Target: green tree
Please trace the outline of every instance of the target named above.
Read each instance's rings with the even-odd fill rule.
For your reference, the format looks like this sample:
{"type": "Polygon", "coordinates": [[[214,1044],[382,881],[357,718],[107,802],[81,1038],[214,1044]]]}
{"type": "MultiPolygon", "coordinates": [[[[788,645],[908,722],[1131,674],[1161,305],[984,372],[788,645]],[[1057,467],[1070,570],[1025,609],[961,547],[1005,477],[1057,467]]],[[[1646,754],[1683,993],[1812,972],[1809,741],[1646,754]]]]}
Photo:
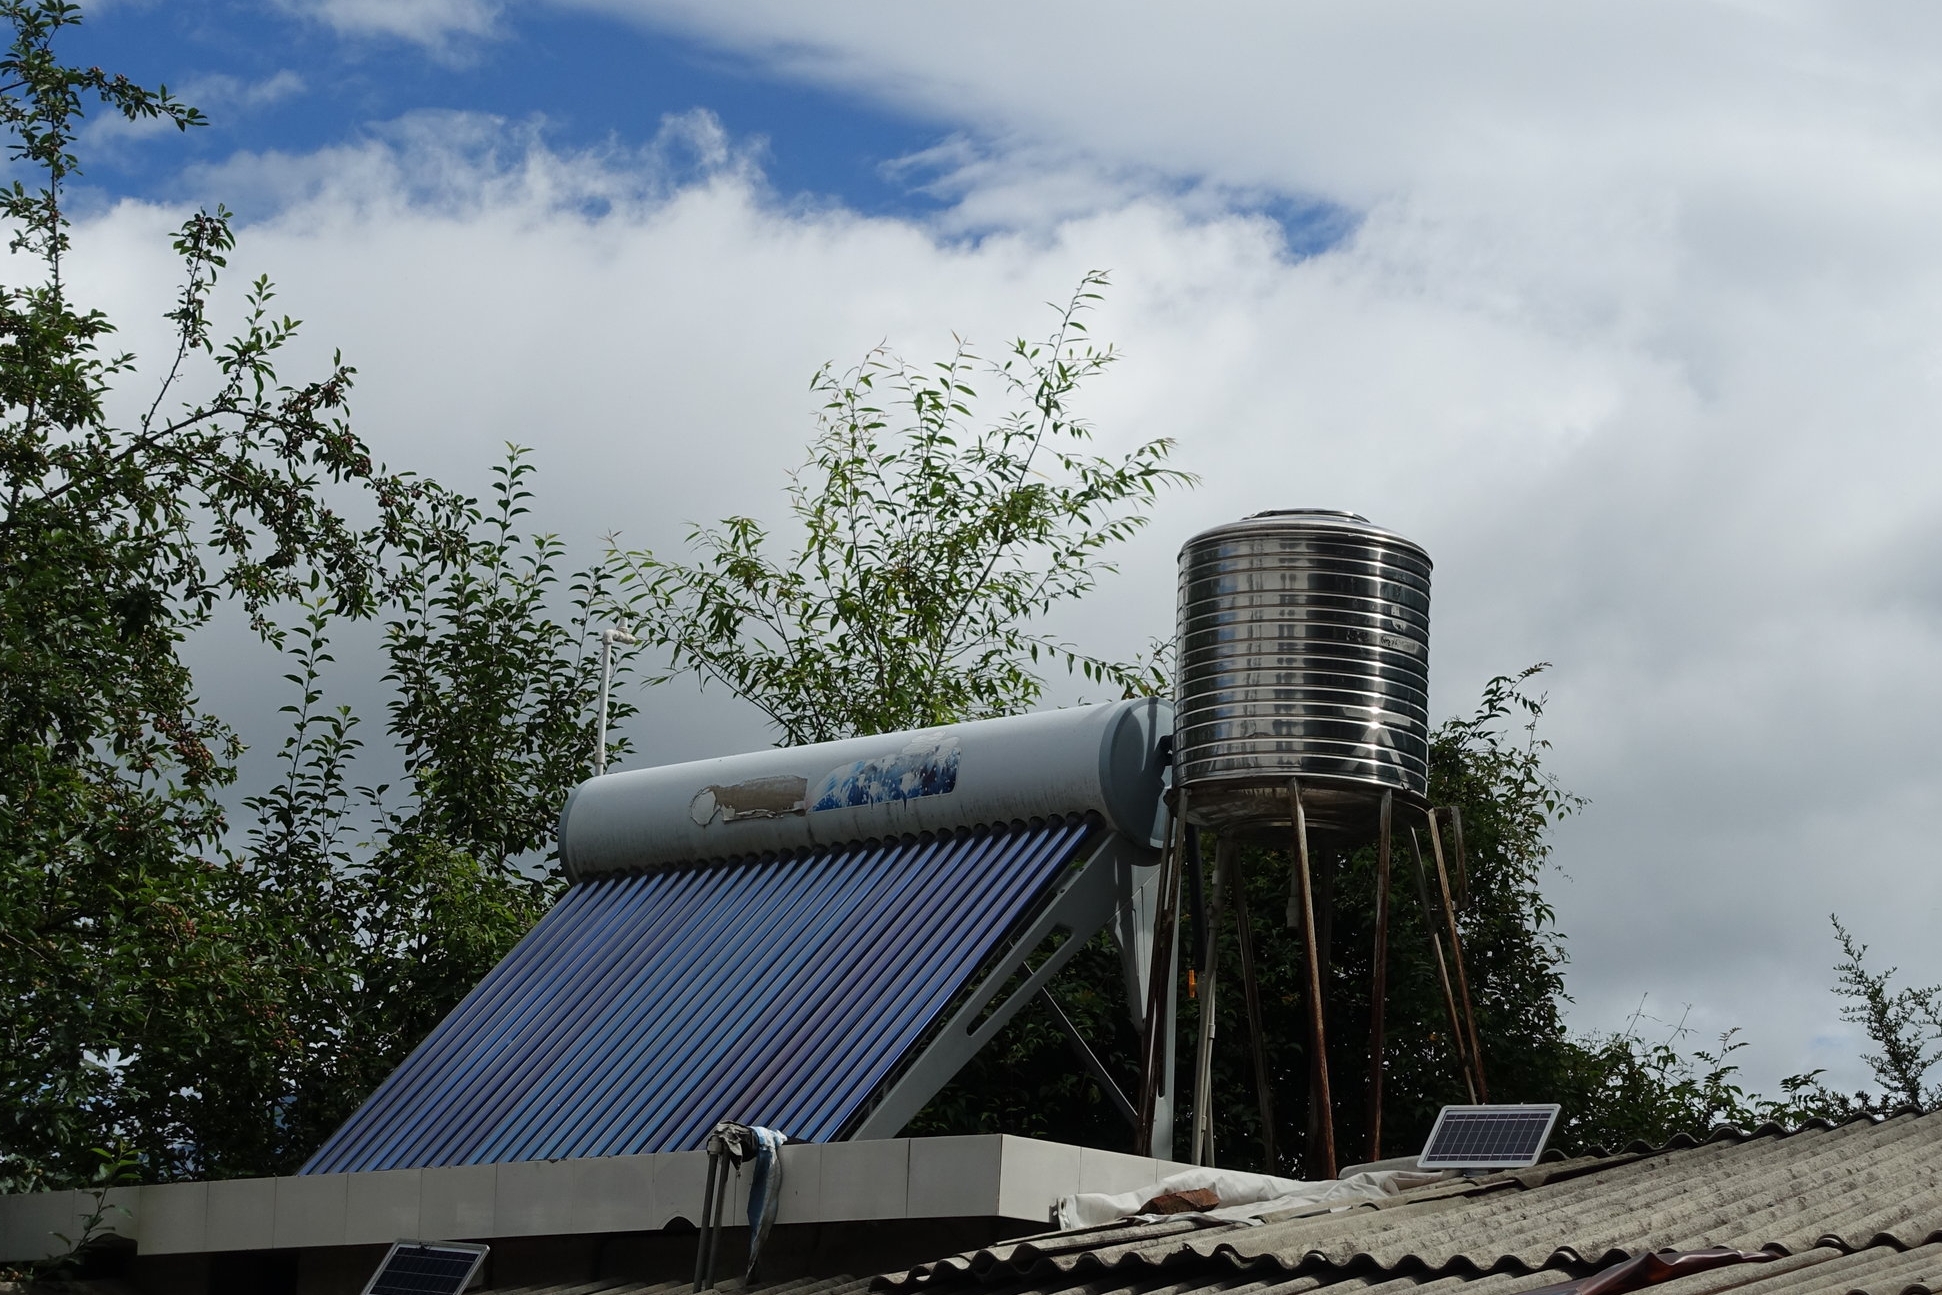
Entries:
{"type": "Polygon", "coordinates": [[[235,243],[222,209],[193,214],[173,238],[183,279],[169,319],[174,339],[129,424],[110,417],[111,394],[129,400],[136,359],[111,350],[113,323],[73,297],[66,272],[72,233],[66,198],[80,168],[73,146],[89,99],[129,119],[197,126],[203,118],[165,91],[59,61],[55,40],[81,17],[65,0],[3,0],[0,17],[11,38],[0,64],[0,120],[17,177],[0,194],[18,281],[0,289],[0,1182],[84,1179],[93,1166],[88,1149],[116,1139],[141,1152],[154,1173],[184,1164],[184,1147],[252,1100],[275,1042],[266,1004],[275,992],[275,971],[242,951],[217,792],[233,777],[234,733],[200,707],[180,646],[227,601],[272,635],[271,607],[293,594],[320,596],[346,614],[367,614],[384,594],[383,552],[410,527],[426,488],[380,469],[345,420],[353,372],[340,361],[315,378],[286,383],[276,367],[298,324],[274,311],[271,284],[259,277],[247,291],[239,331],[220,341],[210,316],[211,296],[235,243]],[[355,504],[376,519],[362,528],[346,519],[355,504]]]}
{"type": "Polygon", "coordinates": [[[1115,566],[1102,555],[1142,527],[1161,487],[1193,483],[1192,475],[1165,465],[1174,443],[1157,438],[1116,459],[1083,453],[1092,429],[1071,407],[1080,387],[1115,361],[1114,351],[1091,343],[1082,319],[1107,277],[1087,274],[1043,342],[1015,341],[999,361],[984,363],[962,341],[949,358],[923,369],[879,349],[846,373],[824,367],[810,385],[822,403],[808,461],[786,488],[790,511],[804,535],[786,558],[771,557],[768,530],[745,515],[691,531],[692,560],[667,559],[647,550],[621,555],[639,636],[667,654],[673,673],[688,672],[760,707],[788,745],[1022,712],[1043,698],[1042,662],[1055,663],[1118,692],[1152,691],[1159,679],[1152,667],[1089,655],[1034,628],[1043,614],[1090,591],[1115,566]],[[997,408],[987,411],[972,383],[997,388],[997,408]]]}
{"type": "Polygon", "coordinates": [[[209,304],[236,242],[225,211],[196,212],[174,237],[183,283],[169,315],[174,343],[126,426],[108,415],[131,398],[135,359],[106,351],[114,327],[65,287],[74,142],[89,97],[132,119],[203,120],[163,91],[60,62],[54,44],[81,16],[65,0],[0,0],[12,42],[0,64],[0,115],[20,179],[0,194],[25,285],[0,287],[0,1191],[89,1182],[102,1146],[125,1148],[146,1179],[289,1171],[533,923],[559,885],[550,863],[557,808],[593,763],[594,609],[612,603],[606,565],[567,575],[557,539],[521,533],[531,466],[514,450],[487,506],[378,467],[347,421],[353,371],[339,359],[312,381],[283,382],[276,365],[297,331],[262,278],[247,290],[239,332],[218,341],[209,304]],[[236,777],[237,735],[199,704],[181,646],[228,605],[288,654],[297,688],[280,781],[241,802],[245,833],[232,836],[223,798],[236,777]],[[367,751],[358,717],[326,700],[332,636],[347,617],[383,617],[388,740],[367,751]],[[403,768],[387,786],[360,786],[362,769],[403,768]]]}
{"type": "MultiPolygon", "coordinates": [[[[279,971],[279,1021],[287,1044],[263,1093],[258,1144],[234,1159],[265,1172],[293,1171],[545,912],[560,888],[554,830],[567,791],[592,773],[598,670],[595,618],[611,598],[612,572],[603,564],[563,574],[564,549],[555,536],[518,530],[530,500],[531,466],[516,447],[498,469],[490,506],[455,497],[441,502],[433,525],[406,543],[406,572],[384,622],[388,741],[375,753],[363,751],[356,715],[325,703],[329,616],[318,606],[293,636],[294,729],[283,745],[284,778],[246,803],[256,817],[241,869],[260,956],[279,971]],[[401,786],[354,787],[355,769],[373,757],[403,761],[401,786]]],[[[616,721],[635,712],[618,698],[609,710],[616,721]]],[[[610,758],[626,754],[625,740],[608,741],[610,758]]]]}
{"type": "Polygon", "coordinates": [[[1839,1093],[1821,1083],[1818,1072],[1785,1080],[1789,1098],[1806,1113],[1839,1119],[1864,1115],[1883,1116],[1907,1109],[1930,1110],[1942,1105],[1942,1084],[1928,1085],[1927,1076],[1942,1059],[1942,986],[1895,987],[1898,967],[1876,972],[1867,967],[1868,946],[1857,941],[1836,915],[1829,918],[1843,958],[1834,968],[1837,978],[1833,991],[1846,1001],[1841,1008],[1842,1019],[1859,1026],[1877,1051],[1863,1056],[1882,1091],[1839,1093]]]}

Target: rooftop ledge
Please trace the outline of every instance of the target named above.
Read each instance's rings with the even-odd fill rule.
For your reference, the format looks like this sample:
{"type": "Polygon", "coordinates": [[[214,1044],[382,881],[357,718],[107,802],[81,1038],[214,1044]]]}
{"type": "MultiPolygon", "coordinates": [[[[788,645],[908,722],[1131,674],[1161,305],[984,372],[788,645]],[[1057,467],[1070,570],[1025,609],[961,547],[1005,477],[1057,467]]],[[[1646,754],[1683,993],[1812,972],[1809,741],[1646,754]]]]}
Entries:
{"type": "MultiPolygon", "coordinates": [[[[699,1223],[708,1157],[700,1151],[370,1172],[188,1182],[113,1189],[105,1229],[132,1241],[141,1256],[348,1246],[414,1239],[490,1241],[503,1238],[659,1231],[677,1219],[699,1223]]],[[[1054,1202],[1076,1192],[1132,1192],[1188,1167],[1173,1162],[994,1133],[785,1146],[778,1225],[977,1217],[1049,1226],[1054,1202]]],[[[21,1262],[66,1252],[56,1233],[74,1237],[94,1204],[92,1193],[65,1191],[0,1197],[0,1262],[21,1262]]],[[[732,1177],[724,1225],[744,1222],[752,1165],[732,1177]]]]}

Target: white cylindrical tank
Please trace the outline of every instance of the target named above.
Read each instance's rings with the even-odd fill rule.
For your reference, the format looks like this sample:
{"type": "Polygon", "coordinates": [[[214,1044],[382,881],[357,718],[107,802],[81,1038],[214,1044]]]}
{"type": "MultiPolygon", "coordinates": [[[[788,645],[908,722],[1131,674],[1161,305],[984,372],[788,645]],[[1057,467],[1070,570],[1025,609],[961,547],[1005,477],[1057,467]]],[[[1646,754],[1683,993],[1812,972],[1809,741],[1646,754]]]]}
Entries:
{"type": "Polygon", "coordinates": [[[1165,699],[1145,698],[614,773],[588,780],[571,792],[560,826],[561,857],[570,878],[995,824],[1095,811],[1115,830],[1146,846],[1160,842],[1163,778],[1161,739],[1173,731],[1172,706],[1165,699]]]}

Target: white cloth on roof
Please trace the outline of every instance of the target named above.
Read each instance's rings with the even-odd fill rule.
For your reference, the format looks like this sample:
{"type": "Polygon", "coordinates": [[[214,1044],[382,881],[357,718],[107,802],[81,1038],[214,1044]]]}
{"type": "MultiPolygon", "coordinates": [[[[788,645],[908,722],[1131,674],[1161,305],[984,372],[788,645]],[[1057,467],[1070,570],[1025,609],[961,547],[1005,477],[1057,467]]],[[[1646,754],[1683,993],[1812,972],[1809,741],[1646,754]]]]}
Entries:
{"type": "Polygon", "coordinates": [[[1060,1198],[1055,1208],[1055,1222],[1060,1229],[1088,1227],[1141,1216],[1140,1210],[1149,1201],[1162,1194],[1201,1189],[1211,1189],[1222,1203],[1216,1208],[1196,1213],[1196,1217],[1251,1223],[1262,1216],[1289,1209],[1376,1200],[1440,1180],[1442,1173],[1401,1170],[1364,1171],[1345,1179],[1310,1182],[1208,1167],[1182,1171],[1141,1190],[1116,1194],[1084,1193],[1060,1198]]]}

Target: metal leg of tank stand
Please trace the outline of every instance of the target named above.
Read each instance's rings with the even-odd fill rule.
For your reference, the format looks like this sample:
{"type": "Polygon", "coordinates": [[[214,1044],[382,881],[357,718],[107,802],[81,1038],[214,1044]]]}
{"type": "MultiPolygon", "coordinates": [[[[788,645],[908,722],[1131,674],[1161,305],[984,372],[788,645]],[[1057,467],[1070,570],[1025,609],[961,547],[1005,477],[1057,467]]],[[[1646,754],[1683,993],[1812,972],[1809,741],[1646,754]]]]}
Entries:
{"type": "MultiPolygon", "coordinates": [[[[1160,863],[1143,1038],[1143,1053],[1138,1126],[1135,1141],[1135,1154],[1172,1159],[1172,1146],[1155,1147],[1156,1115],[1160,1097],[1167,1091],[1172,1025],[1167,1009],[1174,995],[1175,939],[1177,932],[1181,865],[1185,850],[1187,795],[1184,788],[1177,791],[1168,828],[1167,843],[1160,863]]],[[[1171,1138],[1171,1123],[1168,1119],[1168,1142],[1171,1138]]]]}
{"type": "Polygon", "coordinates": [[[1467,983],[1467,977],[1456,922],[1455,909],[1434,811],[1430,815],[1430,832],[1432,848],[1444,905],[1457,983],[1468,1032],[1468,1039],[1479,1102],[1488,1103],[1488,1093],[1483,1070],[1480,1045],[1475,1022],[1475,1013],[1467,983]]]}
{"type": "Polygon", "coordinates": [[[1234,866],[1235,845],[1230,839],[1222,838],[1217,848],[1217,866],[1228,876],[1227,891],[1232,897],[1237,927],[1237,943],[1263,1141],[1263,1173],[1274,1174],[1278,1172],[1274,1126],[1273,1102],[1258,981],[1255,967],[1251,922],[1244,881],[1234,866]]]}
{"type": "Polygon", "coordinates": [[[1381,1160],[1381,1138],[1383,1087],[1383,1060],[1391,867],[1392,791],[1384,790],[1380,804],[1377,859],[1371,997],[1368,1160],[1381,1160]]]}
{"type": "Polygon", "coordinates": [[[1305,956],[1310,1023],[1309,1040],[1311,1084],[1311,1113],[1318,1117],[1320,1148],[1309,1147],[1309,1166],[1323,1178],[1334,1179],[1337,1167],[1333,1125],[1323,1001],[1322,969],[1318,951],[1312,877],[1305,812],[1298,778],[1289,781],[1298,894],[1291,896],[1291,908],[1298,908],[1305,956]]]}
{"type": "MultiPolygon", "coordinates": [[[[1211,888],[1211,899],[1204,909],[1205,929],[1196,933],[1196,950],[1199,1014],[1199,1026],[1195,1062],[1194,1111],[1190,1163],[1212,1166],[1215,1162],[1211,1065],[1217,1026],[1218,953],[1217,938],[1223,913],[1225,881],[1225,843],[1217,841],[1215,848],[1216,866],[1211,888]]],[[[1199,871],[1203,862],[1197,853],[1190,857],[1189,865],[1199,871]]]]}
{"type": "Polygon", "coordinates": [[[1438,914],[1432,903],[1426,879],[1426,869],[1416,828],[1412,827],[1410,832],[1416,879],[1426,927],[1435,957],[1439,980],[1451,1030],[1452,1045],[1471,1103],[1479,1101],[1474,1076],[1468,1057],[1468,1050],[1443,949],[1442,939],[1437,930],[1438,914]]]}

